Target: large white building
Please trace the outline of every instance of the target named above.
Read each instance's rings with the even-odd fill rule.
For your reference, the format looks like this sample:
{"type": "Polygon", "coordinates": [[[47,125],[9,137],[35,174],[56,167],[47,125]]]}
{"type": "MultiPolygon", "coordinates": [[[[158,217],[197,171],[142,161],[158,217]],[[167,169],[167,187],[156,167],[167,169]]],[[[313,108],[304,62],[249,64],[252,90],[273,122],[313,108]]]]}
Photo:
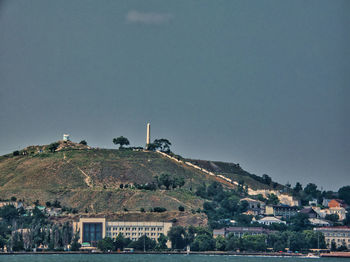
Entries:
{"type": "MultiPolygon", "coordinates": [[[[98,241],[106,237],[109,237],[113,239],[120,233],[126,238],[128,238],[134,241],[138,240],[141,236],[145,235],[151,239],[157,241],[161,234],[167,235],[172,226],[172,222],[142,222],[120,221],[108,221],[104,218],[81,218],[78,222],[73,222],[73,227],[76,232],[79,231],[80,236],[79,243],[88,243],[92,246],[96,246],[98,241]]],[[[169,240],[167,244],[170,248],[170,244],[169,240]]]]}
{"type": "Polygon", "coordinates": [[[349,249],[350,249],[350,227],[342,226],[338,226],[340,227],[328,227],[314,228],[315,231],[318,231],[323,233],[328,248],[331,248],[331,244],[333,241],[336,245],[336,247],[345,246],[349,249]]]}

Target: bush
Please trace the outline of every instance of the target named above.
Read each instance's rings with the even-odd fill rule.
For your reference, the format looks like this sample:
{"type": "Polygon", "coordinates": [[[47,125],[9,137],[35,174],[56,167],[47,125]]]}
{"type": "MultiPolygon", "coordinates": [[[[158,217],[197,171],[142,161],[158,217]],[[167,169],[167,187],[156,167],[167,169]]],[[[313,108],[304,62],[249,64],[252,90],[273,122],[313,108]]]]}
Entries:
{"type": "Polygon", "coordinates": [[[182,212],[186,210],[185,209],[183,206],[179,206],[178,209],[178,210],[182,212]]]}
{"type": "Polygon", "coordinates": [[[84,140],[83,140],[78,143],[82,145],[87,145],[87,142],[84,140]]]}
{"type": "Polygon", "coordinates": [[[13,151],[13,156],[18,156],[19,155],[19,151],[17,150],[15,151],[13,151]]]}
{"type": "Polygon", "coordinates": [[[159,213],[167,211],[166,210],[166,208],[162,207],[154,207],[153,211],[155,212],[159,212],[159,213]]]}

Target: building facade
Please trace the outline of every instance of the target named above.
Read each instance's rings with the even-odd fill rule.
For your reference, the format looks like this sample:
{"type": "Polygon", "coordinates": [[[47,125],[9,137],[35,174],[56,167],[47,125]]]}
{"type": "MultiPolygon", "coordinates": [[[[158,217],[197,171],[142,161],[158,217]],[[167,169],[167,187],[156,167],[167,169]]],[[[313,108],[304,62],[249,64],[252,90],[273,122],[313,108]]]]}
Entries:
{"type": "Polygon", "coordinates": [[[346,246],[349,250],[350,248],[350,227],[341,226],[339,227],[326,227],[314,228],[315,231],[318,231],[323,233],[328,248],[330,249],[332,244],[332,242],[334,242],[337,248],[341,246],[346,246]]]}
{"type": "MultiPolygon", "coordinates": [[[[172,222],[142,222],[120,221],[108,221],[104,218],[80,218],[79,222],[74,222],[73,226],[75,231],[79,230],[80,238],[80,243],[88,243],[92,246],[96,246],[98,241],[106,237],[115,238],[121,233],[123,237],[131,239],[133,241],[137,241],[141,236],[145,235],[151,239],[157,241],[161,234],[167,235],[172,226],[172,222]]],[[[170,247],[170,241],[166,244],[170,247]]]]}
{"type": "Polygon", "coordinates": [[[229,234],[233,234],[234,236],[241,237],[244,235],[257,235],[266,234],[270,233],[270,231],[261,227],[227,227],[229,228],[215,229],[214,229],[213,233],[213,237],[215,238],[219,236],[227,237],[229,234]]]}
{"type": "Polygon", "coordinates": [[[256,221],[260,224],[267,225],[267,226],[271,225],[275,223],[280,224],[286,224],[286,221],[283,221],[277,218],[273,217],[268,217],[268,216],[263,218],[259,220],[256,221]]]}
{"type": "Polygon", "coordinates": [[[296,215],[298,211],[298,207],[292,206],[274,205],[270,206],[266,206],[266,210],[265,214],[268,215],[272,215],[278,217],[289,218],[296,215]]]}

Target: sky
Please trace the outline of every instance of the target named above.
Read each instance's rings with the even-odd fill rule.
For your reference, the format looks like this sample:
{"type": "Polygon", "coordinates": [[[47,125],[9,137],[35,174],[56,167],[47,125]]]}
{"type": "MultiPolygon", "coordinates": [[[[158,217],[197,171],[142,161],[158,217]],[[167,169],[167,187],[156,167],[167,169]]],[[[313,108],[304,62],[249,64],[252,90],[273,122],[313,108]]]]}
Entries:
{"type": "Polygon", "coordinates": [[[32,145],[45,144],[62,139],[63,133],[69,133],[72,141],[86,140],[91,147],[114,148],[112,139],[121,135],[127,137],[133,146],[145,146],[146,123],[150,121],[152,138],[168,138],[172,143],[172,151],[184,157],[238,163],[246,170],[257,175],[267,174],[280,183],[315,183],[324,190],[335,190],[350,183],[350,125],[349,120],[350,100],[350,1],[346,0],[249,0],[176,0],[73,0],[0,0],[0,155],[32,145]]]}

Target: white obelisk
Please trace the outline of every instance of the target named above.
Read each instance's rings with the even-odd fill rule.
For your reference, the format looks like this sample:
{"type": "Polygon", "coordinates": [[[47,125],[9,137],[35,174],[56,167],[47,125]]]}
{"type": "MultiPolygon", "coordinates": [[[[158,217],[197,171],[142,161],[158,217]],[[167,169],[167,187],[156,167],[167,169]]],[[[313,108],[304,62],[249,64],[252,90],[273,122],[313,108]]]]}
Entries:
{"type": "Polygon", "coordinates": [[[147,130],[146,145],[146,149],[150,143],[150,123],[147,123],[147,130]]]}

